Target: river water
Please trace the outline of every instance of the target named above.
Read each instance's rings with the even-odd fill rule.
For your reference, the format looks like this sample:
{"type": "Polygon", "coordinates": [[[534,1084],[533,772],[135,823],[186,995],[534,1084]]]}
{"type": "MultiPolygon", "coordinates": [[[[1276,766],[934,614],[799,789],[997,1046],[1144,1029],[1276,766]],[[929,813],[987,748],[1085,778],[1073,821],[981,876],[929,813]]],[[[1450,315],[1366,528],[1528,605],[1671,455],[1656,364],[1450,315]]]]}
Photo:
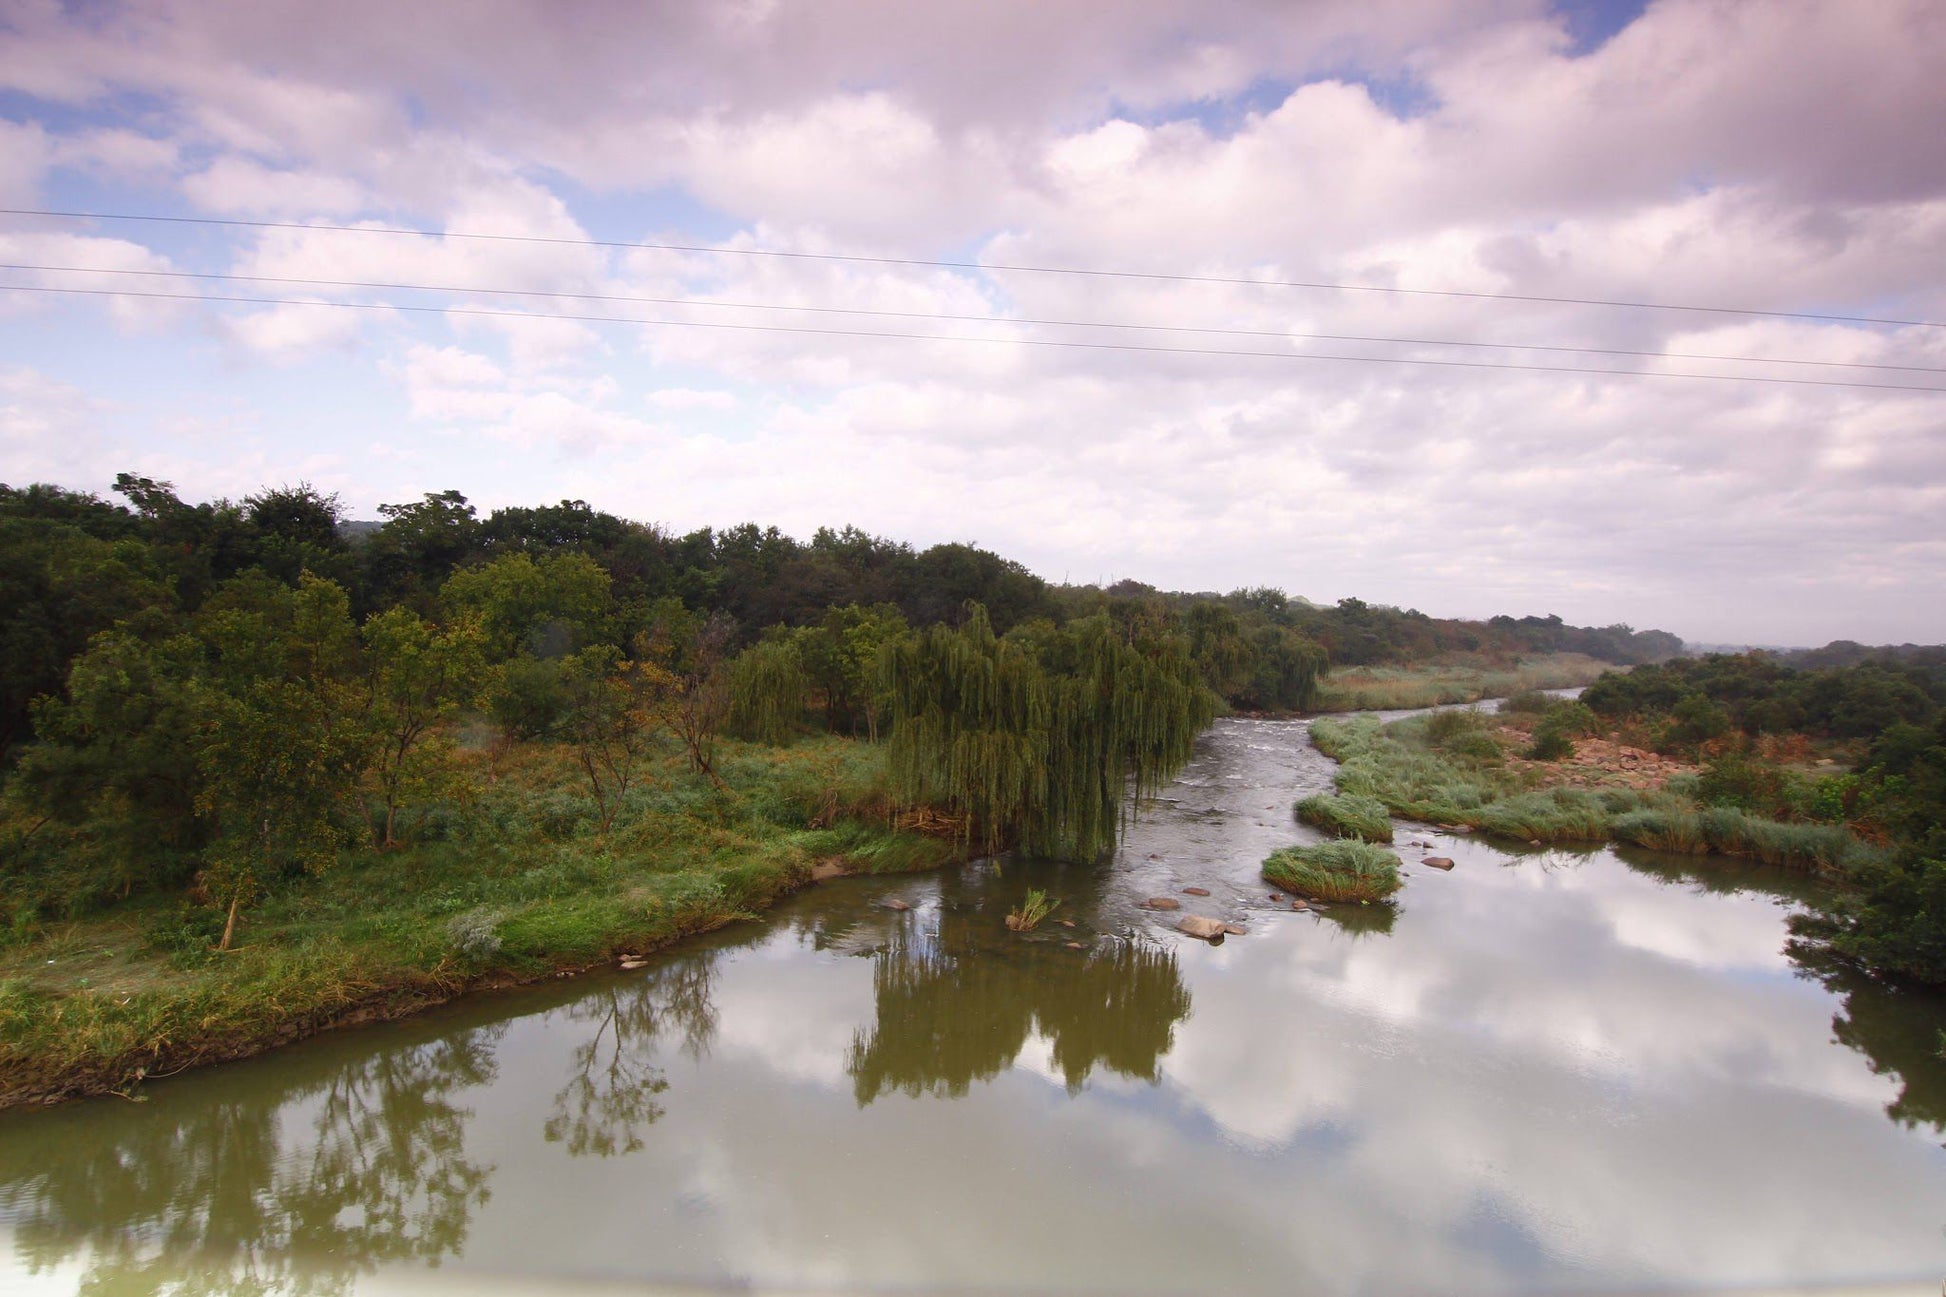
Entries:
{"type": "Polygon", "coordinates": [[[1302,723],[1223,719],[1202,739],[1197,757],[1101,867],[982,862],[934,876],[824,883],[752,922],[692,942],[645,968],[475,999],[402,1023],[333,1033],[257,1059],[149,1085],[145,1104],[106,1099],[0,1119],[0,1291],[605,1292],[699,1288],[925,1292],[1618,1292],[1827,1285],[1935,1293],[1946,1273],[1946,1065],[1939,1058],[1942,1000],[1797,966],[1783,952],[1785,920],[1807,884],[1769,869],[1609,850],[1521,850],[1402,825],[1407,884],[1396,906],[1293,913],[1256,875],[1266,853],[1311,835],[1291,821],[1292,799],[1331,784],[1302,723]],[[1181,936],[1140,901],[1159,894],[1248,928],[1216,947],[1181,936]],[[1030,885],[1063,903],[1037,933],[1011,934],[1002,919],[1030,885]],[[1458,861],[1450,874],[1423,868],[1415,839],[1458,861]]]}

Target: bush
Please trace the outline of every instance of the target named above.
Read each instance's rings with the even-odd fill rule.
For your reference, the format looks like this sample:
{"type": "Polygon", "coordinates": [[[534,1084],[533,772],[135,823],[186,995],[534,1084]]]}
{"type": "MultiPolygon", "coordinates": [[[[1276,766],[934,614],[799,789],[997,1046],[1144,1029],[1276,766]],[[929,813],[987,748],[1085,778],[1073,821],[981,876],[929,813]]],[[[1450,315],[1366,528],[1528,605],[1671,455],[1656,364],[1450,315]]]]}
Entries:
{"type": "Polygon", "coordinates": [[[1373,843],[1390,843],[1393,839],[1392,823],[1386,807],[1378,798],[1364,794],[1339,793],[1314,795],[1301,800],[1294,806],[1297,819],[1341,838],[1354,838],[1373,843]]]}
{"type": "Polygon", "coordinates": [[[498,926],[504,915],[500,911],[482,907],[457,915],[448,922],[447,931],[455,951],[463,957],[471,960],[484,961],[499,953],[502,947],[498,926]]]}
{"type": "Polygon", "coordinates": [[[1504,714],[1527,714],[1538,715],[1544,712],[1557,701],[1552,695],[1540,690],[1525,690],[1514,694],[1503,700],[1500,710],[1504,714]]]}
{"type": "Polygon", "coordinates": [[[1562,732],[1543,726],[1535,731],[1532,744],[1526,754],[1529,759],[1553,761],[1573,756],[1575,751],[1573,740],[1562,732]]]}
{"type": "Polygon", "coordinates": [[[1313,846],[1295,846],[1279,850],[1266,859],[1261,870],[1266,880],[1294,894],[1330,901],[1373,901],[1385,898],[1400,888],[1397,857],[1379,847],[1355,840],[1342,839],[1313,846]]]}

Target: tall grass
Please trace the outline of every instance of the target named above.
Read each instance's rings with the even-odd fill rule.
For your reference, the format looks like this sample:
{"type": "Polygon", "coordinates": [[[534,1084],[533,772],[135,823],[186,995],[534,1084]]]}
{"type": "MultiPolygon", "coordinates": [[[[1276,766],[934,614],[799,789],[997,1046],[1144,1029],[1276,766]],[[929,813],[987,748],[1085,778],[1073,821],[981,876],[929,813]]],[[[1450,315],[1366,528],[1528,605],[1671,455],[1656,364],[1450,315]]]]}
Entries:
{"type": "Polygon", "coordinates": [[[1552,654],[1531,657],[1512,667],[1460,663],[1411,667],[1351,667],[1334,669],[1320,684],[1318,712],[1407,709],[1471,702],[1532,691],[1588,685],[1613,666],[1579,654],[1552,654]]]}
{"type": "Polygon", "coordinates": [[[1510,838],[1551,843],[1619,841],[1672,853],[1730,855],[1815,873],[1848,873],[1869,864],[1879,854],[1836,825],[1769,820],[1732,807],[1701,805],[1696,780],[1674,781],[1663,791],[1531,787],[1498,763],[1465,755],[1470,724],[1467,712],[1441,712],[1382,725],[1374,718],[1319,719],[1310,724],[1314,744],[1341,763],[1336,781],[1342,798],[1371,798],[1398,815],[1438,824],[1463,825],[1510,838]]]}
{"type": "Polygon", "coordinates": [[[1326,901],[1376,901],[1400,889],[1399,858],[1377,846],[1349,838],[1311,846],[1297,846],[1280,849],[1266,859],[1261,869],[1265,879],[1291,893],[1326,901]]]}
{"type": "Polygon", "coordinates": [[[1354,838],[1373,843],[1390,843],[1394,840],[1391,819],[1384,803],[1370,795],[1340,793],[1312,795],[1297,802],[1294,811],[1297,819],[1339,837],[1354,838]]]}

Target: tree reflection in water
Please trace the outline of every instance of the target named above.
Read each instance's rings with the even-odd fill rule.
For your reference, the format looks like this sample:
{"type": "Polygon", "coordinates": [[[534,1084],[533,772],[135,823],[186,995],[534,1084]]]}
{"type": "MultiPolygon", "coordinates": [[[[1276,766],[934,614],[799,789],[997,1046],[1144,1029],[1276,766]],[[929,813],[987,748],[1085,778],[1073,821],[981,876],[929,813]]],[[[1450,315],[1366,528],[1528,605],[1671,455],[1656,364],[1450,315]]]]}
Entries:
{"type": "Polygon", "coordinates": [[[1052,1056],[1071,1093],[1079,1090],[1097,1064],[1131,1077],[1156,1081],[1160,1060],[1172,1045],[1174,1025],[1187,1016],[1191,1001],[1172,953],[1134,940],[1115,940],[1083,955],[1054,942],[1022,941],[1005,950],[962,948],[954,954],[939,940],[914,932],[875,955],[876,1020],[855,1038],[848,1065],[860,1107],[889,1091],[962,1096],[976,1080],[988,1080],[1009,1068],[1035,1029],[1052,1042],[1052,1056]]]}
{"type": "Polygon", "coordinates": [[[1792,942],[1786,950],[1802,972],[1843,998],[1843,1006],[1832,1022],[1833,1038],[1864,1056],[1873,1073],[1897,1079],[1900,1093],[1885,1108],[1887,1115],[1907,1128],[1930,1127],[1936,1135],[1946,1132],[1946,1059],[1940,1056],[1946,1037],[1946,999],[1935,989],[1890,985],[1836,959],[1826,950],[1810,943],[1792,942]]]}
{"type": "Polygon", "coordinates": [[[462,1247],[475,1210],[487,1200],[491,1169],[466,1156],[465,1133],[471,1111],[455,1102],[457,1092],[495,1079],[494,1046],[506,1028],[497,1025],[414,1046],[391,1044],[316,1081],[301,1080],[270,1096],[241,1078],[197,1107],[186,1102],[130,1113],[120,1138],[100,1141],[98,1122],[85,1142],[64,1137],[64,1114],[52,1114],[10,1142],[10,1166],[0,1173],[0,1205],[15,1222],[16,1248],[25,1267],[38,1272],[77,1258],[85,1261],[84,1293],[250,1294],[266,1292],[339,1293],[384,1262],[435,1263],[462,1247]]]}
{"type": "Polygon", "coordinates": [[[712,999],[715,953],[682,958],[578,1000],[561,1011],[570,1021],[595,1022],[596,1032],[571,1050],[571,1078],[554,1097],[553,1108],[542,1129],[546,1140],[563,1144],[571,1155],[609,1156],[636,1152],[644,1146],[643,1132],[665,1113],[656,1098],[667,1089],[667,1080],[653,1062],[658,1050],[671,1042],[696,1059],[706,1054],[718,1023],[712,999]]]}
{"type": "MultiPolygon", "coordinates": [[[[1832,1021],[1833,1039],[1863,1055],[1874,1074],[1895,1078],[1901,1089],[1886,1107],[1886,1115],[1907,1128],[1929,1127],[1936,1133],[1946,1133],[1946,1059],[1940,1055],[1946,1036],[1946,995],[1934,988],[1887,983],[1838,958],[1813,939],[1791,939],[1783,949],[1800,976],[1816,981],[1843,1001],[1832,1021]]],[[[1722,894],[1760,893],[1783,903],[1808,904],[1827,896],[1829,885],[1815,877],[1749,861],[1711,856],[1705,862],[1624,848],[1616,852],[1632,869],[1668,882],[1722,894]]]]}

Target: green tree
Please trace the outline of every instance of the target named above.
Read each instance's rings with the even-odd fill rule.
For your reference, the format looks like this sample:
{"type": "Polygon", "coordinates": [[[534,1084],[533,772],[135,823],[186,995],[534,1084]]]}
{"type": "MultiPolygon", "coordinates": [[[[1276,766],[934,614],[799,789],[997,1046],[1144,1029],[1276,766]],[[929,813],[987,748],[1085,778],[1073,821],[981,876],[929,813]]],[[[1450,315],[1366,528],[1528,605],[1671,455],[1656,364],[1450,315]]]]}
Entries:
{"type": "Polygon", "coordinates": [[[429,624],[408,608],[395,607],[368,620],[361,633],[366,655],[370,697],[370,722],[374,746],[370,766],[373,794],[383,818],[374,833],[381,848],[397,846],[396,825],[399,808],[408,801],[426,799],[447,786],[451,747],[435,728],[460,710],[477,704],[485,680],[484,637],[476,617],[466,615],[446,628],[429,624]]]}
{"type": "Polygon", "coordinates": [[[228,908],[220,949],[230,948],[239,910],[259,897],[269,883],[287,872],[320,870],[332,863],[344,835],[340,830],[369,756],[369,735],[357,681],[358,639],[343,587],[306,573],[295,591],[286,591],[275,624],[262,613],[229,608],[216,613],[204,630],[216,662],[203,684],[197,741],[198,809],[214,827],[205,862],[203,890],[213,903],[228,908]]]}
{"type": "Polygon", "coordinates": [[[669,714],[671,697],[681,688],[675,677],[659,663],[643,660],[624,660],[612,646],[598,645],[561,660],[561,676],[566,702],[565,726],[596,804],[602,832],[609,831],[630,788],[634,786],[669,714]]]}
{"type": "Polygon", "coordinates": [[[594,560],[580,553],[545,554],[537,560],[524,553],[513,553],[453,574],[442,589],[440,598],[449,618],[470,612],[478,616],[491,660],[502,663],[524,650],[540,657],[557,657],[608,639],[613,601],[609,573],[594,560]]]}

